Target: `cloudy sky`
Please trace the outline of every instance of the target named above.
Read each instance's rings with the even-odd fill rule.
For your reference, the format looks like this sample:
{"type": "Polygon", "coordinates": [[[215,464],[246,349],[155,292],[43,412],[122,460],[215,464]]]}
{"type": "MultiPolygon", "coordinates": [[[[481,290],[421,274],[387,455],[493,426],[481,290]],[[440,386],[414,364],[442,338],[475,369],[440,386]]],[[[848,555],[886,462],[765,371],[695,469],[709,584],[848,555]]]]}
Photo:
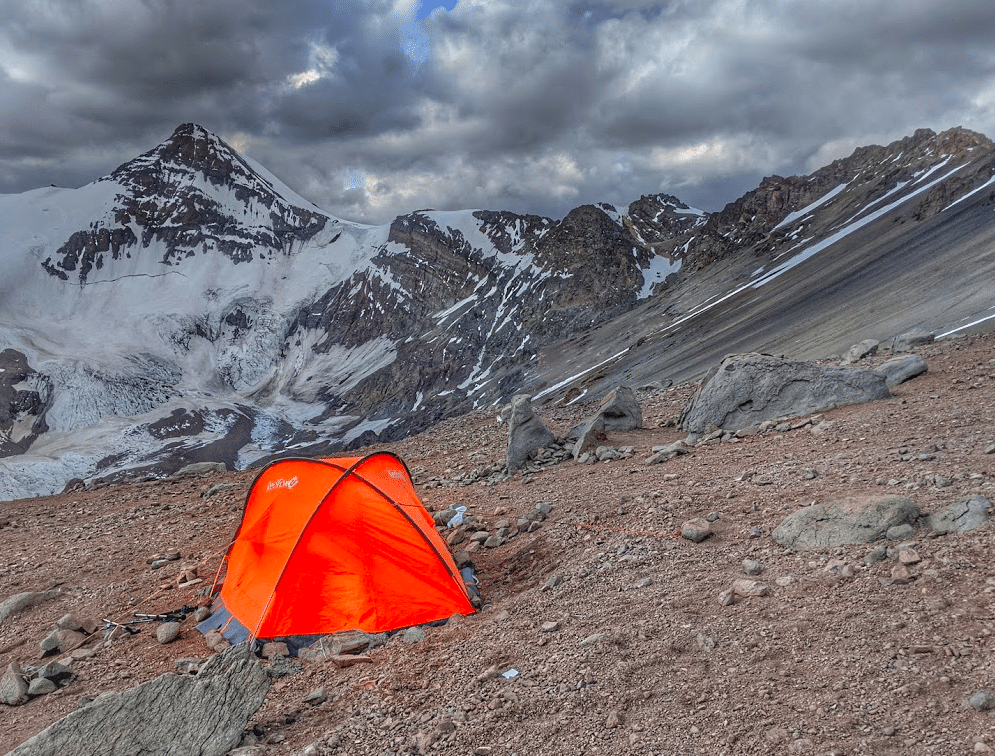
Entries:
{"type": "Polygon", "coordinates": [[[180,122],[197,121],[267,167],[303,195],[337,216],[377,224],[414,209],[490,208],[561,216],[575,205],[602,200],[623,205],[645,193],[669,192],[702,209],[717,210],[771,174],[806,173],[865,144],[886,143],[924,126],[939,131],[959,124],[995,137],[995,3],[987,0],[458,0],[443,3],[399,0],[0,0],[0,192],[85,184],[166,139],[180,122]]]}

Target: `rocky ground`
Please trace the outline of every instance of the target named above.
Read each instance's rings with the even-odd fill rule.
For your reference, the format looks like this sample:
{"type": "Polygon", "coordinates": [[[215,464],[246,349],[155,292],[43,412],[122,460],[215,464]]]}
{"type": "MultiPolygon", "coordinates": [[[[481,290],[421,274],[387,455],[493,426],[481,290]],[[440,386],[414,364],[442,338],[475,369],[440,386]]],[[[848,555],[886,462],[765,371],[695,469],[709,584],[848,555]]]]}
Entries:
{"type": "MultiPolygon", "coordinates": [[[[995,524],[969,534],[934,537],[921,530],[908,539],[916,560],[901,565],[896,547],[882,561],[866,562],[873,544],[809,552],[791,551],[770,537],[775,526],[794,509],[855,494],[902,493],[928,514],[970,493],[995,500],[995,337],[949,340],[921,348],[929,373],[893,389],[891,398],[829,411],[801,427],[700,444],[663,464],[645,465],[652,448],[684,438],[673,425],[694,387],[638,391],[645,428],[611,435],[609,445],[635,447],[631,457],[584,465],[568,461],[495,483],[479,469],[503,461],[506,431],[485,413],[450,421],[390,447],[416,472],[424,502],[433,511],[461,504],[486,525],[528,514],[544,501],[553,507],[539,529],[474,552],[485,607],[480,613],[428,630],[425,638],[409,645],[399,634],[368,654],[372,662],[340,669],[329,662],[285,662],[243,740],[244,754],[751,754],[963,754],[995,751],[995,714],[965,703],[980,690],[995,690],[995,524]],[[768,594],[720,602],[720,596],[744,575],[745,559],[768,594]],[[683,522],[696,516],[709,519],[712,535],[697,544],[678,535],[683,522]]],[[[176,578],[193,566],[209,582],[237,525],[252,471],[142,482],[0,504],[0,601],[20,592],[59,589],[56,597],[0,620],[0,667],[42,665],[40,645],[67,612],[82,618],[123,620],[195,604],[203,583],[177,589],[176,578]],[[149,560],[171,552],[181,558],[152,570],[149,560]]],[[[210,655],[188,618],[177,640],[162,645],[152,624],[106,643],[101,629],[63,658],[75,674],[62,688],[15,707],[0,705],[0,752],[5,752],[102,691],[121,690],[176,669],[176,660],[210,655]]],[[[594,408],[539,406],[535,411],[554,432],[563,433],[594,408]]]]}

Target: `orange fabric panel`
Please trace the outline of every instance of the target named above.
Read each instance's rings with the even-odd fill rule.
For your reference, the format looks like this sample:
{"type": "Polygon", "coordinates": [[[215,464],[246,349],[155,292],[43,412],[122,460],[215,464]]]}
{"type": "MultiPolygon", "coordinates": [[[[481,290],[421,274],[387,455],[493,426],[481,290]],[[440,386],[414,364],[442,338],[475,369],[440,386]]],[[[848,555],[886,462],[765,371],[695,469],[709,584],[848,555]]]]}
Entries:
{"type": "Polygon", "coordinates": [[[388,630],[473,612],[454,561],[418,497],[402,463],[391,454],[377,454],[364,458],[344,458],[319,461],[291,460],[274,464],[260,475],[249,495],[243,522],[232,548],[222,597],[230,611],[258,637],[331,633],[339,629],[388,630]],[[355,470],[340,481],[342,470],[358,462],[355,470]]]}

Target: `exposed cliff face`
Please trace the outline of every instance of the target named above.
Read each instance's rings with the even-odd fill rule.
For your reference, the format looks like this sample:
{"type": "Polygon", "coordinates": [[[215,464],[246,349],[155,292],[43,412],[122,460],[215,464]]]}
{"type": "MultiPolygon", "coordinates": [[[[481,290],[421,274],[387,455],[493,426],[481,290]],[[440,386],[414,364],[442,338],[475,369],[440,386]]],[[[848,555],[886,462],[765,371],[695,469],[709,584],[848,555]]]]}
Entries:
{"type": "Polygon", "coordinates": [[[633,325],[623,325],[597,350],[587,342],[592,328],[607,329],[645,303],[661,302],[668,323],[725,295],[727,282],[783,264],[844,236],[900,204],[902,218],[921,223],[985,184],[994,172],[991,141],[960,128],[938,135],[925,130],[886,147],[867,147],[806,177],[771,177],[719,213],[707,214],[665,194],[643,196],[624,209],[605,204],[580,206],[560,220],[498,211],[413,212],[384,227],[360,226],[325,214],[198,125],[186,124],[161,145],[80,190],[46,190],[0,199],[0,220],[16,242],[0,251],[10,281],[0,314],[0,346],[10,367],[0,374],[0,457],[8,457],[0,497],[51,490],[70,477],[123,475],[127,469],[174,470],[178,460],[219,459],[240,468],[280,452],[317,453],[407,435],[445,417],[502,401],[533,384],[554,385],[576,368],[644,342],[633,325]],[[539,358],[557,351],[570,354],[561,376],[535,378],[539,358]],[[50,428],[69,440],[54,453],[35,460],[30,453],[50,428]],[[63,453],[77,433],[102,440],[100,451],[79,455],[63,453]]]}
{"type": "Polygon", "coordinates": [[[31,369],[24,354],[13,349],[0,350],[0,457],[23,454],[40,435],[48,430],[45,415],[51,396],[51,383],[46,377],[31,369]]]}

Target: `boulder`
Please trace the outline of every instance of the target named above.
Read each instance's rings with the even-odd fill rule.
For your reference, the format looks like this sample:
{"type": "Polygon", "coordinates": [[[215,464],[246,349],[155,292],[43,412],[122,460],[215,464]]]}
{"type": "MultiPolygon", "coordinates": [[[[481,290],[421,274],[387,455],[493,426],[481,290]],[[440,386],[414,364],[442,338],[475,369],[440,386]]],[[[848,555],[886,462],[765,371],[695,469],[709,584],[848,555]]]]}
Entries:
{"type": "Polygon", "coordinates": [[[900,352],[909,351],[917,347],[930,344],[936,339],[936,334],[922,329],[916,329],[895,337],[891,345],[891,352],[900,352]]]}
{"type": "Polygon", "coordinates": [[[679,425],[695,440],[711,428],[735,430],[760,424],[764,421],[823,411],[837,406],[865,402],[889,396],[885,376],[869,369],[817,365],[813,363],[787,361],[769,355],[751,354],[730,355],[708,373],[682,414],[679,425]]]}
{"type": "Polygon", "coordinates": [[[14,614],[28,608],[63,595],[59,590],[52,590],[50,591],[32,591],[15,594],[4,600],[0,605],[0,626],[7,619],[14,614]]]}
{"type": "Polygon", "coordinates": [[[528,460],[531,453],[545,446],[551,445],[556,439],[539,418],[534,414],[530,397],[526,395],[518,395],[513,398],[511,411],[508,420],[507,465],[509,473],[519,470],[528,460]]]}
{"type": "Polygon", "coordinates": [[[576,440],[572,448],[572,456],[576,460],[586,451],[595,448],[607,440],[604,419],[599,416],[594,416],[574,428],[571,433],[576,440]]]}
{"type": "Polygon", "coordinates": [[[991,501],[979,495],[974,495],[956,500],[945,508],[927,517],[927,525],[935,532],[939,534],[960,534],[970,532],[981,527],[988,521],[992,507],[991,501]]]}
{"type": "Polygon", "coordinates": [[[169,673],[122,692],[108,692],[56,722],[10,752],[7,756],[45,756],[56,753],[71,753],[75,756],[130,756],[134,754],[199,754],[203,756],[222,756],[238,745],[247,721],[263,702],[269,687],[269,678],[244,644],[208,659],[195,676],[169,673]]]}
{"type": "Polygon", "coordinates": [[[914,524],[922,516],[919,507],[908,497],[890,495],[886,496],[856,496],[822,504],[816,504],[796,511],[786,517],[773,531],[772,536],[782,544],[792,548],[804,550],[831,548],[848,544],[868,543],[885,537],[889,529],[902,524],[914,524]]]}
{"type": "Polygon", "coordinates": [[[855,345],[851,346],[844,358],[844,364],[853,364],[866,357],[876,355],[879,345],[878,341],[867,339],[855,345]]]}
{"type": "Polygon", "coordinates": [[[634,430],[642,426],[642,412],[633,390],[628,387],[622,386],[613,390],[601,403],[593,416],[576,426],[568,433],[567,438],[580,438],[580,434],[583,428],[599,418],[603,427],[603,432],[634,430]]]}
{"type": "Polygon", "coordinates": [[[891,388],[928,371],[925,360],[919,354],[911,354],[893,358],[878,366],[875,371],[885,376],[887,386],[891,388]]]}

